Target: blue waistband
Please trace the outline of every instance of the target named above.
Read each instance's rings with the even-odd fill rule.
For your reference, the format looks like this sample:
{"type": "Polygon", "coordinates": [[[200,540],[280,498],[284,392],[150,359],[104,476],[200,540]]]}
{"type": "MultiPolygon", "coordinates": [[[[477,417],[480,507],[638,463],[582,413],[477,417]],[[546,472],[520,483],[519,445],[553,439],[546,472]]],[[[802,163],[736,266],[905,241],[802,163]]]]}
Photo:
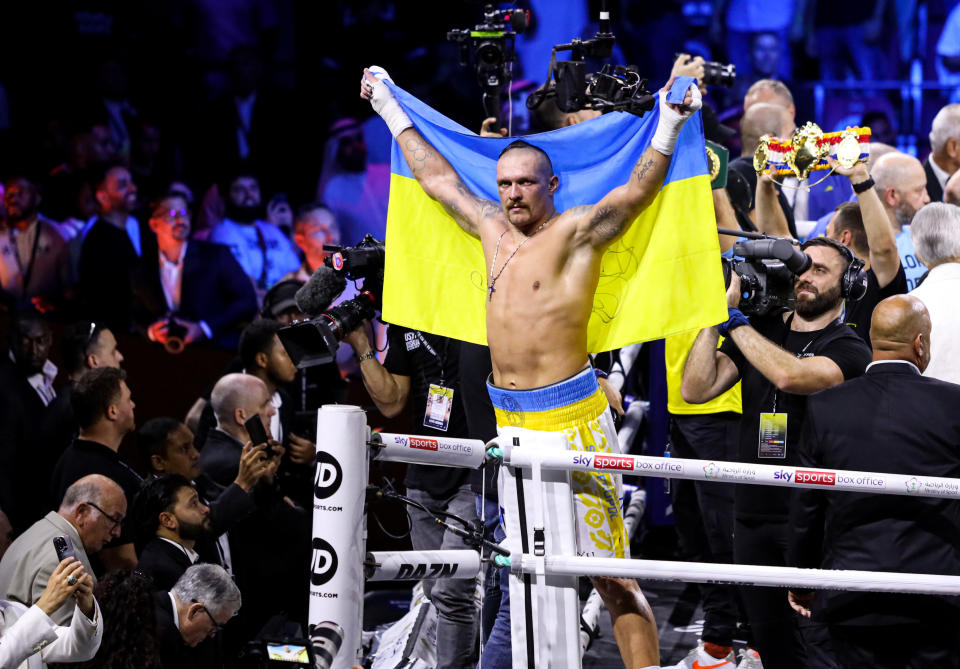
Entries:
{"type": "Polygon", "coordinates": [[[547,386],[532,389],[516,390],[502,388],[494,385],[488,379],[487,388],[494,408],[514,412],[523,412],[544,411],[560,408],[577,402],[592,396],[598,390],[598,383],[592,365],[568,378],[547,386]]]}

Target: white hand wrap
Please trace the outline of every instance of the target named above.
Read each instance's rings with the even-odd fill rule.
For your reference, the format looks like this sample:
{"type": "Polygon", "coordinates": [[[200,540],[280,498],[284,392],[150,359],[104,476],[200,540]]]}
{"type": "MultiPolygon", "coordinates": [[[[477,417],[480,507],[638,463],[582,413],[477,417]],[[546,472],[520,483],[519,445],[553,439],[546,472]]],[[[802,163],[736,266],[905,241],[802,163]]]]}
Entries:
{"type": "Polygon", "coordinates": [[[661,91],[659,98],[660,119],[654,136],[651,142],[651,146],[664,155],[669,156],[673,153],[679,133],[684,123],[693,113],[702,107],[702,97],[698,87],[692,83],[689,89],[692,97],[692,101],[684,113],[679,113],[670,108],[666,101],[667,93],[661,91]]]}
{"type": "Polygon", "coordinates": [[[393,137],[397,138],[402,131],[414,125],[394,97],[384,81],[392,81],[387,72],[379,66],[370,66],[369,70],[378,80],[371,84],[373,89],[373,95],[371,99],[371,104],[373,108],[384,120],[393,137]]]}

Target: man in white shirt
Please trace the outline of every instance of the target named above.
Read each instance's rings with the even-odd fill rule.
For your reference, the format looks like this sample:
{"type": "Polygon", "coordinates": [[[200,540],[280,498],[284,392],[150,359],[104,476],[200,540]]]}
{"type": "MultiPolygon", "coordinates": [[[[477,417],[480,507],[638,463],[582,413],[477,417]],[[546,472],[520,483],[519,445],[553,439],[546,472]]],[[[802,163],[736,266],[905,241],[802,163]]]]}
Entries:
{"type": "Polygon", "coordinates": [[[93,579],[84,569],[82,563],[72,558],[65,558],[52,573],[46,587],[36,603],[29,607],[17,602],[0,599],[0,668],[41,669],[49,662],[82,662],[93,658],[99,648],[103,632],[99,607],[93,595],[93,579]],[[77,603],[69,624],[65,626],[57,625],[51,617],[72,596],[77,603]]]}
{"type": "Polygon", "coordinates": [[[134,320],[150,339],[171,346],[171,337],[177,335],[184,346],[204,341],[222,349],[235,350],[242,327],[255,317],[257,306],[256,295],[243,270],[228,249],[220,245],[198,240],[190,240],[191,214],[187,202],[180,193],[169,193],[153,204],[148,224],[153,234],[145,245],[145,252],[134,278],[134,320]]]}
{"type": "Polygon", "coordinates": [[[210,241],[228,246],[241,267],[254,284],[260,299],[270,287],[289,272],[296,271],[300,264],[294,245],[279,228],[262,220],[263,208],[259,180],[247,170],[238,170],[221,192],[225,202],[225,218],[212,232],[210,241]]]}
{"type": "Polygon", "coordinates": [[[915,216],[911,231],[917,256],[931,270],[922,284],[909,294],[923,301],[932,322],[930,362],[923,375],[955,383],[960,383],[960,311],[957,297],[960,292],[960,207],[944,203],[931,203],[922,208],[915,216]]]}
{"type": "Polygon", "coordinates": [[[908,289],[914,289],[927,269],[915,255],[910,226],[916,213],[931,200],[927,190],[927,177],[922,164],[915,157],[899,152],[893,152],[884,155],[871,166],[870,174],[875,183],[876,192],[880,197],[897,241],[898,253],[907,277],[908,289]]]}

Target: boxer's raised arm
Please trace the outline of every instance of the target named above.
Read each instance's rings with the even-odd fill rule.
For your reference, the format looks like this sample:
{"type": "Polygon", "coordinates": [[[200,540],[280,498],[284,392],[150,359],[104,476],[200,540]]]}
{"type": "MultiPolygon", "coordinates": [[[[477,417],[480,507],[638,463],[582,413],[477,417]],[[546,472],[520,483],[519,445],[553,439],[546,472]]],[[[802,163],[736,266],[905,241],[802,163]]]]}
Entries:
{"type": "Polygon", "coordinates": [[[445,209],[467,233],[479,238],[479,230],[483,222],[502,215],[502,209],[497,203],[480,198],[470,191],[451,164],[417,131],[382,79],[389,78],[381,68],[365,69],[361,84],[361,97],[370,100],[374,109],[384,120],[396,140],[413,175],[430,197],[440,203],[445,209]]]}
{"type": "Polygon", "coordinates": [[[578,224],[578,237],[593,246],[603,248],[608,246],[624,232],[629,224],[652,202],[662,186],[682,124],[702,105],[700,92],[694,83],[687,90],[682,106],[666,102],[666,96],[673,82],[673,77],[661,91],[659,100],[660,116],[658,126],[650,145],[636,163],[627,183],[614,189],[592,207],[586,208],[578,224]]]}

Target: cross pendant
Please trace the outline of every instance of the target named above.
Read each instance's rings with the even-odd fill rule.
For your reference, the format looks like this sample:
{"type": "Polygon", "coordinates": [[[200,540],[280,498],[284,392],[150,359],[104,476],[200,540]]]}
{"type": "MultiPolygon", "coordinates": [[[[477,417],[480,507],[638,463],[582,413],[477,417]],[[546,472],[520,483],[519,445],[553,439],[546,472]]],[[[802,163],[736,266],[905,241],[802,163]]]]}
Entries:
{"type": "Polygon", "coordinates": [[[494,286],[491,284],[488,288],[488,302],[492,301],[492,297],[495,290],[494,286]]]}

